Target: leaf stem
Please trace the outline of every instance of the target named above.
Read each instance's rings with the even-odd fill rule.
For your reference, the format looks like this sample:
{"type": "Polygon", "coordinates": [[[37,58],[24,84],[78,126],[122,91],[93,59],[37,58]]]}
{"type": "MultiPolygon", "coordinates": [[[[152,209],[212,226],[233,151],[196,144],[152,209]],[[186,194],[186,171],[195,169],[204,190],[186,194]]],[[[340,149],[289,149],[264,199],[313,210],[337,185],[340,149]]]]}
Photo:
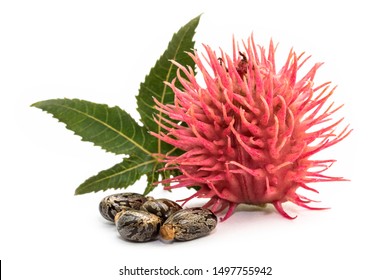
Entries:
{"type": "Polygon", "coordinates": [[[176,150],[179,148],[175,147],[174,148],[167,152],[166,155],[167,156],[168,156],[176,150]]]}

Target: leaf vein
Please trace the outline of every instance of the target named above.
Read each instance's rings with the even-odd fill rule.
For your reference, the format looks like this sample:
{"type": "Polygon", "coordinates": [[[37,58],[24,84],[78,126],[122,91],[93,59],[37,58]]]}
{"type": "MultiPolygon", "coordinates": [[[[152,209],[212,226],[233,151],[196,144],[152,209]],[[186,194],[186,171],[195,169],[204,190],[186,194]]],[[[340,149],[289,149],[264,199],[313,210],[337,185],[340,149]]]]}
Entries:
{"type": "Polygon", "coordinates": [[[123,138],[134,145],[135,146],[140,150],[147,154],[151,156],[152,154],[151,152],[146,149],[140,144],[135,141],[129,137],[121,131],[110,125],[108,125],[108,123],[101,120],[97,118],[82,111],[75,108],[64,106],[66,105],[58,105],[60,106],[76,112],[77,113],[85,116],[87,120],[89,118],[104,126],[118,134],[123,138]]]}

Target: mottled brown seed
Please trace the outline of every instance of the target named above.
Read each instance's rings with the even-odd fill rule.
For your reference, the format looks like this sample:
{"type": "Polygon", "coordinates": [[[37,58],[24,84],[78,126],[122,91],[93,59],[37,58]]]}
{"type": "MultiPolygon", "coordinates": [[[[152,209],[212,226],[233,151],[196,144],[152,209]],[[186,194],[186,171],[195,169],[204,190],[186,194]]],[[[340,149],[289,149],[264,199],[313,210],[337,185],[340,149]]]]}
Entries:
{"type": "Polygon", "coordinates": [[[126,210],[122,211],[116,215],[115,220],[116,227],[118,231],[122,238],[129,241],[138,242],[144,242],[156,239],[158,235],[160,227],[162,223],[161,218],[151,213],[146,212],[141,210],[135,210],[126,210]]]}
{"type": "Polygon", "coordinates": [[[105,219],[109,221],[114,222],[115,215],[119,212],[123,210],[136,209],[136,210],[140,209],[141,205],[149,199],[144,196],[137,193],[133,193],[127,192],[129,193],[120,193],[107,196],[102,199],[99,205],[99,210],[101,214],[105,219]]]}
{"type": "Polygon", "coordinates": [[[147,201],[141,206],[140,210],[146,211],[150,213],[154,214],[160,217],[164,221],[170,216],[177,211],[183,209],[180,205],[175,202],[168,199],[163,198],[161,199],[152,199],[147,201]]]}
{"type": "Polygon", "coordinates": [[[187,241],[202,237],[208,234],[216,227],[217,223],[217,218],[213,212],[207,209],[197,207],[195,208],[188,208],[180,210],[170,216],[161,227],[160,232],[161,238],[165,240],[170,240],[187,241]]]}

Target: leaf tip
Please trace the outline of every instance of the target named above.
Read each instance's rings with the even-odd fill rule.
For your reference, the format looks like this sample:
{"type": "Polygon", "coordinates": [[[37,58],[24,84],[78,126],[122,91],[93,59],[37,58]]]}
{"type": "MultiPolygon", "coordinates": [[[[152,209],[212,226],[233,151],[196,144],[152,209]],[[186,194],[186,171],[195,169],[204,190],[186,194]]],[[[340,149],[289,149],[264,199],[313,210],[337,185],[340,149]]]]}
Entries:
{"type": "Polygon", "coordinates": [[[42,102],[44,101],[39,101],[37,102],[36,102],[30,105],[30,107],[35,107],[41,109],[41,107],[40,107],[42,102]]]}
{"type": "Polygon", "coordinates": [[[80,191],[80,187],[79,187],[75,190],[74,195],[79,195],[84,194],[86,193],[81,190],[80,191]]]}
{"type": "Polygon", "coordinates": [[[199,21],[201,17],[204,13],[203,12],[199,14],[197,14],[199,15],[192,19],[198,21],[199,21]]]}

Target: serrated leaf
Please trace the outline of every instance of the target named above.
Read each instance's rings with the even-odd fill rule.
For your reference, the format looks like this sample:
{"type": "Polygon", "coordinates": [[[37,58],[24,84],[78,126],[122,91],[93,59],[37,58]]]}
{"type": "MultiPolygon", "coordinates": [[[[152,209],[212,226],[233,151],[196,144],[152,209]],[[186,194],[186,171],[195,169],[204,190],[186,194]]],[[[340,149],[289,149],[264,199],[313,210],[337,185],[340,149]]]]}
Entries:
{"type": "Polygon", "coordinates": [[[96,175],[88,179],[83,183],[76,189],[75,194],[83,194],[91,192],[104,191],[108,189],[114,189],[125,188],[135,183],[142,175],[151,173],[156,165],[156,161],[153,157],[143,158],[132,156],[133,157],[126,158],[120,163],[115,165],[108,169],[100,172],[96,175]]]}
{"type": "Polygon", "coordinates": [[[153,97],[165,104],[173,104],[174,95],[171,89],[165,85],[163,81],[171,81],[176,74],[177,67],[168,60],[172,59],[183,65],[195,67],[194,62],[185,52],[191,51],[194,47],[193,37],[200,18],[199,16],[189,22],[173,35],[167,49],[156,63],[141,85],[137,100],[138,108],[143,126],[138,125],[130,115],[120,108],[77,99],[55,99],[38,102],[32,105],[51,114],[60,121],[66,124],[66,127],[82,137],[82,140],[91,142],[107,151],[117,154],[124,154],[129,155],[122,162],[89,178],[76,189],[76,194],[82,194],[90,192],[96,192],[102,190],[124,188],[136,182],[142,175],[146,174],[148,183],[144,193],[146,194],[153,190],[159,180],[169,178],[174,171],[162,170],[164,163],[160,161],[157,155],[165,154],[174,155],[180,155],[182,151],[162,142],[147,132],[152,131],[159,133],[160,127],[153,118],[155,114],[159,120],[161,113],[154,109],[154,102],[153,97]]]}
{"type": "Polygon", "coordinates": [[[136,154],[141,157],[147,155],[151,155],[151,151],[156,145],[156,139],[149,134],[144,127],[139,126],[129,114],[117,106],[113,107],[103,104],[99,104],[77,99],[53,99],[35,103],[31,105],[51,114],[60,121],[66,124],[66,127],[82,137],[82,140],[91,142],[107,151],[117,154],[127,154],[129,155],[136,154]]]}
{"type": "Polygon", "coordinates": [[[140,114],[142,123],[147,127],[149,131],[159,132],[160,128],[153,118],[154,114],[159,118],[160,113],[154,107],[155,102],[154,102],[153,98],[164,104],[173,104],[174,94],[170,88],[164,84],[164,81],[171,81],[176,75],[177,67],[169,61],[174,60],[183,65],[188,65],[194,69],[195,67],[193,60],[185,53],[193,50],[194,46],[193,36],[200,19],[200,15],[190,21],[174,34],[166,50],[156,63],[141,85],[137,99],[138,110],[140,114]]]}

